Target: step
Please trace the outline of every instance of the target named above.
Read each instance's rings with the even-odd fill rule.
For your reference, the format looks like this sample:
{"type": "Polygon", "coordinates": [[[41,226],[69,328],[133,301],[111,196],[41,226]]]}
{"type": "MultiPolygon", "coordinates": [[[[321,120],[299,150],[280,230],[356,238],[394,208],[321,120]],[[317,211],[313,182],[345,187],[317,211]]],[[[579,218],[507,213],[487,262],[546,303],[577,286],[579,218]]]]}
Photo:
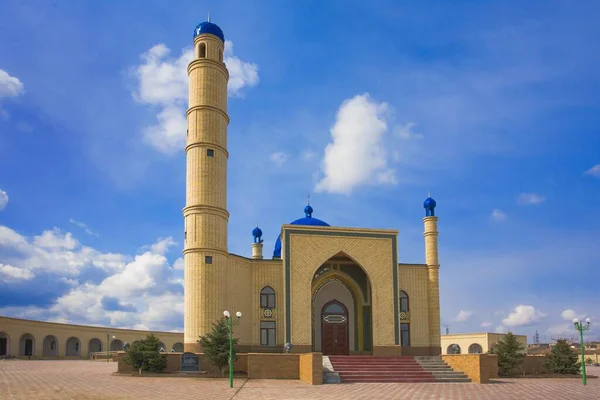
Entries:
{"type": "Polygon", "coordinates": [[[436,379],[430,378],[398,378],[394,377],[390,378],[366,377],[358,378],[346,379],[341,382],[346,383],[405,383],[434,383],[436,379]]]}

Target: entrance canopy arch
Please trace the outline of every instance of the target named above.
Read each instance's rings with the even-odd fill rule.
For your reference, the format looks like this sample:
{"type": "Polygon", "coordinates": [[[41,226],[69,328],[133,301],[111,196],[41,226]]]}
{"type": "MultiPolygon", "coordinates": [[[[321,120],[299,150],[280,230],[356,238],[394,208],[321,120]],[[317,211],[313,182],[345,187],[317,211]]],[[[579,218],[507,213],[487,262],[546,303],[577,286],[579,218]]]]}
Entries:
{"type": "Polygon", "coordinates": [[[9,345],[10,339],[8,334],[0,331],[0,356],[5,356],[9,355],[9,345]]]}
{"type": "Polygon", "coordinates": [[[328,355],[350,354],[351,352],[368,351],[372,349],[371,289],[369,278],[363,268],[345,253],[338,252],[319,267],[315,272],[312,278],[312,351],[320,351],[328,355]]]}
{"type": "Polygon", "coordinates": [[[43,344],[42,355],[45,357],[57,357],[58,355],[58,345],[59,343],[57,338],[53,335],[47,335],[44,339],[43,344]]]}

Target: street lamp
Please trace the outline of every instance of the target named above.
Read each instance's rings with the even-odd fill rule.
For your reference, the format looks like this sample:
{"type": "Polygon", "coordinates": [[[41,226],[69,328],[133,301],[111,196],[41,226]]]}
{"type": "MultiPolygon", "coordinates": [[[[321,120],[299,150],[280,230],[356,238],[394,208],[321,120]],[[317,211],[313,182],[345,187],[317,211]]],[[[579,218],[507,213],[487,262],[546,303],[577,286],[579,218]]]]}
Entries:
{"type": "MultiPolygon", "coordinates": [[[[229,311],[225,310],[223,313],[227,326],[229,330],[230,341],[229,360],[229,387],[232,388],[233,386],[233,332],[233,328],[232,328],[234,324],[230,315],[229,311]]],[[[240,311],[236,311],[236,315],[237,319],[236,324],[242,316],[242,314],[240,311]]]]}
{"type": "Polygon", "coordinates": [[[582,369],[582,377],[583,385],[586,385],[586,375],[585,356],[584,345],[583,332],[590,330],[590,322],[591,322],[590,318],[586,318],[585,325],[576,317],[573,321],[575,329],[580,333],[580,343],[582,362],[581,361],[582,369]]]}
{"type": "MultiPolygon", "coordinates": [[[[107,332],[106,350],[107,358],[106,356],[107,362],[108,363],[109,361],[109,354],[110,346],[109,337],[109,333],[107,332]]],[[[111,337],[114,339],[117,337],[113,336],[111,337]]]]}

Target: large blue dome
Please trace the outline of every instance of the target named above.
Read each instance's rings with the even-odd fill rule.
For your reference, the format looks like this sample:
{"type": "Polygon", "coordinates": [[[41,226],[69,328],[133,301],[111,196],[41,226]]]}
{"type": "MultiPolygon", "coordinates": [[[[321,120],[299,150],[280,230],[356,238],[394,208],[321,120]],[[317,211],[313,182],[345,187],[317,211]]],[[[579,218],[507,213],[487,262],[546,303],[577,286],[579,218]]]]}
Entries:
{"type": "MultiPolygon", "coordinates": [[[[290,225],[318,226],[330,226],[329,224],[319,219],[312,217],[313,208],[309,205],[304,208],[305,213],[305,217],[296,220],[290,223],[290,225]]],[[[273,258],[280,258],[281,256],[282,245],[280,236],[279,234],[275,244],[273,254],[273,258]]]]}
{"type": "Polygon", "coordinates": [[[209,22],[201,22],[194,30],[194,38],[199,35],[204,34],[211,34],[218,37],[221,41],[225,42],[225,40],[223,32],[219,26],[213,23],[209,22]]]}

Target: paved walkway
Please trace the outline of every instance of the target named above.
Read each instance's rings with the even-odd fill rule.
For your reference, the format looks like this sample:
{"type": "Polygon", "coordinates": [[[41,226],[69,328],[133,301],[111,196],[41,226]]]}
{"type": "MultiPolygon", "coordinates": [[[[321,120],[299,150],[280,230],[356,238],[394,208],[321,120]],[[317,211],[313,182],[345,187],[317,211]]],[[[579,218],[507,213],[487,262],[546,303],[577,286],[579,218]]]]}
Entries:
{"type": "Polygon", "coordinates": [[[585,387],[576,379],[504,379],[488,385],[468,384],[346,384],[311,386],[298,381],[252,380],[236,379],[234,389],[229,389],[227,379],[186,378],[168,377],[153,378],[118,376],[111,375],[116,371],[116,364],[90,361],[0,361],[0,399],[5,400],[101,400],[146,400],[231,399],[320,399],[375,399],[379,400],[394,399],[475,399],[479,400],[558,399],[600,399],[600,379],[590,379],[585,387]]]}

